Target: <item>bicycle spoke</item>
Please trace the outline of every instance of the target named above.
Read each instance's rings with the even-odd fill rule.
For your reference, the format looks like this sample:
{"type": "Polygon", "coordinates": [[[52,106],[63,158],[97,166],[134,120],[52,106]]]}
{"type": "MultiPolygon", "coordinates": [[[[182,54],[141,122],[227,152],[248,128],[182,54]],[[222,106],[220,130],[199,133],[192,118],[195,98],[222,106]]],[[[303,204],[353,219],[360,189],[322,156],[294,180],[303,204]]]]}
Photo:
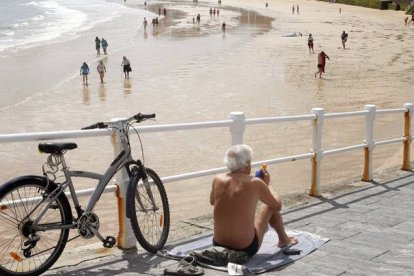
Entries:
{"type": "Polygon", "coordinates": [[[0,197],[0,275],[4,271],[17,274],[21,273],[33,275],[39,275],[49,268],[57,259],[61,253],[67,241],[69,229],[55,228],[48,230],[48,227],[53,227],[60,226],[67,224],[64,219],[65,217],[70,218],[70,213],[64,215],[65,210],[70,210],[70,207],[65,200],[63,207],[61,199],[64,195],[56,198],[51,207],[46,208],[49,204],[49,199],[43,197],[47,183],[37,179],[27,179],[20,182],[10,183],[10,188],[3,190],[0,197]],[[38,226],[43,228],[46,231],[36,231],[32,224],[38,219],[39,221],[38,226]]]}
{"type": "Polygon", "coordinates": [[[9,214],[2,212],[0,214],[0,220],[3,222],[0,224],[4,225],[6,223],[12,226],[15,226],[18,222],[18,220],[14,217],[9,214]]]}
{"type": "Polygon", "coordinates": [[[161,181],[154,171],[147,168],[148,179],[148,183],[144,184],[141,179],[137,184],[137,186],[134,196],[128,200],[134,200],[135,210],[135,217],[130,221],[138,241],[144,249],[154,253],[163,247],[168,237],[169,227],[169,210],[167,197],[163,185],[161,181]]]}

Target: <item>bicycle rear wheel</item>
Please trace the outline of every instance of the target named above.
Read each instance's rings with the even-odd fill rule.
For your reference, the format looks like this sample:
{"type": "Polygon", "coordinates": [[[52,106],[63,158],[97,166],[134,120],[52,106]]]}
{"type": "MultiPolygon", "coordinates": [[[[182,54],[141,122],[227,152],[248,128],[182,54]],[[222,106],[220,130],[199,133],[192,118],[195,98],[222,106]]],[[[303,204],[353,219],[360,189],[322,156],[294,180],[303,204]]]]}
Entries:
{"type": "Polygon", "coordinates": [[[135,193],[131,193],[128,195],[128,199],[131,203],[133,200],[134,211],[131,217],[131,225],[138,241],[144,249],[150,252],[155,253],[165,245],[169,234],[170,220],[169,206],[166,192],[162,182],[158,175],[152,169],[146,168],[149,185],[149,194],[144,184],[142,178],[140,178],[136,186],[135,193]],[[154,200],[152,202],[151,196],[154,200]]]}
{"type": "MultiPolygon", "coordinates": [[[[54,264],[61,254],[67,242],[69,229],[56,229],[44,231],[35,231],[32,227],[34,221],[37,217],[46,207],[48,201],[42,202],[43,196],[57,187],[53,182],[48,185],[45,178],[28,176],[19,178],[11,181],[0,188],[0,275],[23,275],[28,276],[35,275],[39,275],[44,272],[54,264]]],[[[52,204],[41,218],[38,224],[45,227],[53,225],[58,226],[65,224],[71,224],[72,220],[70,205],[65,195],[62,193],[52,204]]]]}

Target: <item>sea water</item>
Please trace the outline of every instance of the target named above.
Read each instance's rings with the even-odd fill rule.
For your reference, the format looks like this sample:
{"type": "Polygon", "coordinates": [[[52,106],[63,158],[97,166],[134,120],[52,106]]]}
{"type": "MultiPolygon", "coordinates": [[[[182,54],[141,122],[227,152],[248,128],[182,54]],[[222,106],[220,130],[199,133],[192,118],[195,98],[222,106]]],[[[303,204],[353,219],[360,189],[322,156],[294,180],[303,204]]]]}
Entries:
{"type": "MultiPolygon", "coordinates": [[[[2,98],[0,102],[0,111],[7,109],[26,102],[42,94],[48,93],[56,86],[79,74],[79,67],[82,62],[94,62],[97,58],[95,54],[95,36],[101,38],[111,30],[106,27],[101,27],[115,20],[130,17],[140,19],[148,15],[148,11],[142,10],[143,4],[137,1],[132,5],[123,1],[91,0],[1,0],[0,5],[0,84],[0,94],[2,98]]],[[[122,31],[118,31],[117,36],[105,37],[108,41],[112,52],[120,45],[122,41],[127,41],[132,33],[142,28],[142,24],[138,24],[133,28],[127,25],[122,31]],[[119,41],[118,46],[115,40],[119,41]]]]}
{"type": "Polygon", "coordinates": [[[53,42],[58,39],[68,39],[75,38],[78,32],[84,31],[91,28],[95,25],[102,22],[109,21],[118,16],[127,9],[123,4],[101,0],[73,0],[69,1],[65,0],[2,0],[0,3],[0,52],[3,56],[7,54],[7,51],[14,51],[25,48],[38,46],[45,43],[53,42]]]}

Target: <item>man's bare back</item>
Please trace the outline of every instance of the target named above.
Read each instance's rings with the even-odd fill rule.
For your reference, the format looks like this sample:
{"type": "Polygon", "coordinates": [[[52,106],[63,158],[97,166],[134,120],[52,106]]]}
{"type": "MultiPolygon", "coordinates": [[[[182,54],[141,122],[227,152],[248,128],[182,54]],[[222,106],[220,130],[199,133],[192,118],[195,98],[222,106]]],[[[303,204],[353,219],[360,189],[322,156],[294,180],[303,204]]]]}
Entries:
{"type": "Polygon", "coordinates": [[[249,175],[238,173],[227,173],[229,174],[219,175],[214,178],[211,196],[211,204],[214,205],[214,238],[216,242],[226,245],[236,249],[243,249],[250,245],[256,234],[254,225],[256,206],[258,199],[257,187],[262,181],[249,175]]]}

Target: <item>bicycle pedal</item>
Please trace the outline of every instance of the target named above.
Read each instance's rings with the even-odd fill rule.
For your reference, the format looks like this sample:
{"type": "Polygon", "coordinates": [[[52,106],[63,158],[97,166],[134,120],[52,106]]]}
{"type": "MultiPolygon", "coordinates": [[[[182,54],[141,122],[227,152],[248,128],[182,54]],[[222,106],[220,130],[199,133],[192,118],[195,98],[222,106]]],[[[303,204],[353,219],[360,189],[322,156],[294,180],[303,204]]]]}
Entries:
{"type": "Polygon", "coordinates": [[[106,248],[112,248],[116,243],[116,238],[111,236],[107,236],[103,241],[103,246],[106,248]]]}

